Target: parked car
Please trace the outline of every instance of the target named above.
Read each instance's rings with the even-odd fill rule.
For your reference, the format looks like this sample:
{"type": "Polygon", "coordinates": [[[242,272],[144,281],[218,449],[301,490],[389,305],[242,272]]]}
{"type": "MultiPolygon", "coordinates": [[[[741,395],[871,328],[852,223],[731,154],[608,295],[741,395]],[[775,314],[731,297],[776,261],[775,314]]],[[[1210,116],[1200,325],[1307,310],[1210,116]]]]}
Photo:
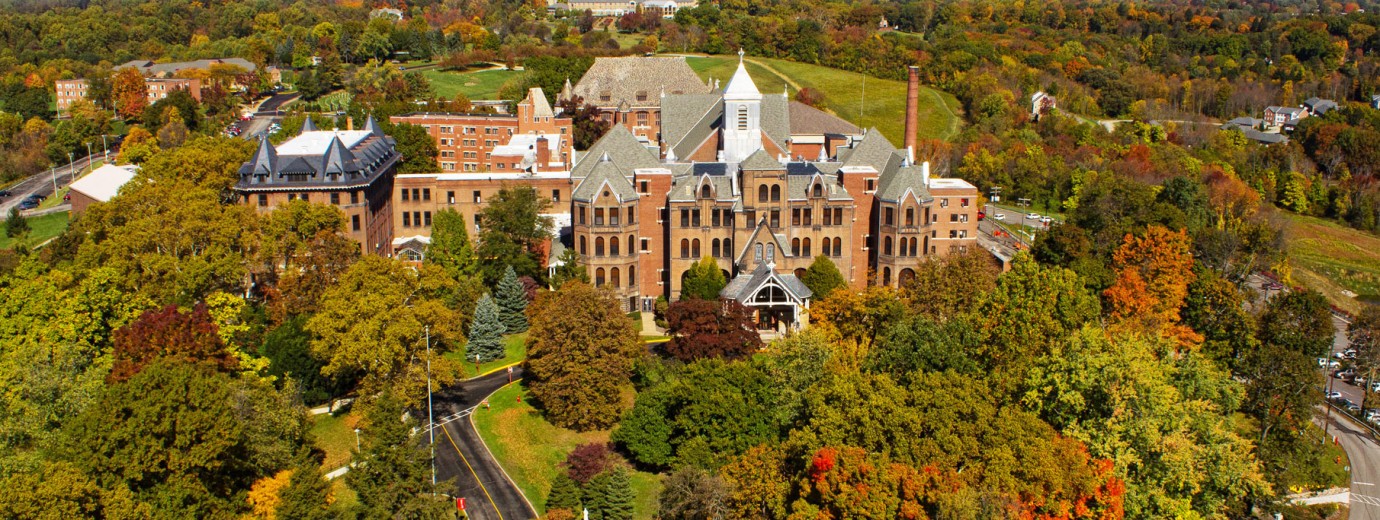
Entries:
{"type": "Polygon", "coordinates": [[[1317,358],[1317,362],[1320,368],[1340,368],[1340,362],[1336,360],[1332,360],[1324,357],[1319,357],[1321,358],[1317,358]]]}
{"type": "Polygon", "coordinates": [[[1352,381],[1352,383],[1358,386],[1364,386],[1366,382],[1366,377],[1361,375],[1357,375],[1352,381]]]}
{"type": "Polygon", "coordinates": [[[1043,223],[1047,224],[1052,222],[1054,220],[1050,217],[1046,216],[1042,216],[1039,220],[1043,223]]]}
{"type": "Polygon", "coordinates": [[[995,213],[992,218],[996,220],[1005,220],[1006,217],[1004,213],[995,213]]]}
{"type": "Polygon", "coordinates": [[[1354,414],[1360,412],[1361,410],[1360,406],[1350,400],[1342,399],[1342,406],[1347,409],[1347,411],[1354,414]]]}
{"type": "Polygon", "coordinates": [[[12,195],[11,191],[5,190],[0,190],[0,198],[6,198],[12,195]]]}
{"type": "Polygon", "coordinates": [[[1380,392],[1380,381],[1373,381],[1371,384],[1371,391],[1374,392],[1380,392]]]}
{"type": "Polygon", "coordinates": [[[1338,391],[1329,391],[1325,393],[1327,400],[1335,400],[1342,399],[1342,393],[1338,391]]]}
{"type": "Polygon", "coordinates": [[[38,202],[30,199],[22,200],[18,206],[19,210],[27,210],[37,208],[39,204],[38,202]]]}
{"type": "Polygon", "coordinates": [[[1343,352],[1343,357],[1346,359],[1354,359],[1357,353],[1356,349],[1348,349],[1343,352]]]}

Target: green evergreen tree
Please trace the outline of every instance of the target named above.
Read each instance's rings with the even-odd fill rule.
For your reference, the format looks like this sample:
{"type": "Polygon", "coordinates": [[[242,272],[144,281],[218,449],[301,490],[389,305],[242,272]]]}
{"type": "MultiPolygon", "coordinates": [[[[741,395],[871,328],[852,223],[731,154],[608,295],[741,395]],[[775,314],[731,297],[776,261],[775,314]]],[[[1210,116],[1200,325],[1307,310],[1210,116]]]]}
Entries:
{"type": "Polygon", "coordinates": [[[11,209],[8,216],[5,227],[6,235],[11,238],[16,238],[30,230],[27,219],[21,215],[19,208],[16,206],[11,209]]]}
{"type": "Polygon", "coordinates": [[[591,478],[582,488],[582,506],[588,511],[590,520],[606,520],[602,513],[608,508],[609,500],[609,487],[612,471],[605,471],[591,478]]]}
{"type": "Polygon", "coordinates": [[[589,510],[591,519],[604,520],[629,520],[633,518],[633,502],[635,498],[627,468],[617,466],[594,477],[585,487],[585,504],[589,510]]]}
{"type": "Polygon", "coordinates": [[[323,478],[318,460],[303,456],[295,467],[287,485],[279,491],[280,502],[275,512],[277,518],[313,520],[323,520],[334,517],[330,509],[330,482],[323,478]]]}
{"type": "Polygon", "coordinates": [[[474,246],[469,238],[463,215],[451,209],[446,209],[435,213],[433,220],[431,242],[428,248],[425,261],[440,266],[455,279],[464,276],[473,276],[477,271],[477,260],[475,255],[474,246]]]}
{"type": "Polygon", "coordinates": [[[837,289],[845,286],[846,282],[836,265],[828,258],[822,255],[816,257],[804,274],[801,280],[813,293],[812,300],[821,300],[837,289]]]}
{"type": "Polygon", "coordinates": [[[581,505],[581,491],[577,482],[570,478],[566,472],[561,471],[556,476],[548,495],[546,509],[565,509],[574,512],[580,511],[581,505]]]}
{"type": "Polygon", "coordinates": [[[560,265],[556,267],[555,271],[551,280],[551,288],[556,289],[570,281],[575,279],[589,284],[589,278],[588,273],[584,266],[580,265],[578,253],[572,247],[566,247],[558,257],[560,265]]]}
{"type": "Polygon", "coordinates": [[[716,261],[710,257],[705,257],[691,266],[686,272],[683,280],[680,299],[684,300],[689,299],[704,299],[708,300],[717,299],[720,291],[726,286],[727,281],[716,261]]]}
{"type": "Polygon", "coordinates": [[[506,333],[519,333],[527,330],[528,324],[525,312],[528,302],[525,288],[518,278],[514,269],[510,265],[506,270],[496,289],[496,299],[501,311],[501,319],[506,328],[506,333]]]}
{"type": "Polygon", "coordinates": [[[364,518],[398,518],[439,517],[448,510],[450,504],[432,499],[430,494],[452,486],[451,481],[433,488],[430,484],[430,467],[428,453],[423,444],[416,443],[409,433],[414,421],[399,419],[404,416],[405,404],[387,390],[365,412],[366,424],[362,450],[355,454],[356,465],[346,474],[346,482],[355,491],[362,506],[364,518]]]}
{"type": "Polygon", "coordinates": [[[503,336],[507,329],[502,320],[500,306],[486,293],[479,301],[477,305],[468,340],[466,360],[474,360],[477,356],[480,361],[489,361],[504,357],[503,336]]]}

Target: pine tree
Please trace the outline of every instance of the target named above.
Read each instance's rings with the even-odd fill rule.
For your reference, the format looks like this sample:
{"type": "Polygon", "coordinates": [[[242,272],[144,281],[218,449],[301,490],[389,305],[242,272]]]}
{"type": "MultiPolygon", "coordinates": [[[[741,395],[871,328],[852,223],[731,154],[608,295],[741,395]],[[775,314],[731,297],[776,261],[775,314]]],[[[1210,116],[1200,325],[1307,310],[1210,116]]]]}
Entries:
{"type": "Polygon", "coordinates": [[[604,513],[609,504],[609,485],[611,478],[612,471],[605,471],[591,478],[582,488],[582,505],[588,510],[590,520],[606,520],[604,513]]]}
{"type": "Polygon", "coordinates": [[[502,321],[506,328],[506,333],[518,333],[526,331],[528,326],[525,310],[528,304],[525,290],[522,284],[518,279],[515,270],[509,265],[497,287],[496,296],[501,312],[502,321]]]}
{"type": "Polygon", "coordinates": [[[5,227],[6,235],[12,238],[16,238],[29,231],[30,228],[25,217],[21,215],[20,211],[17,206],[11,208],[5,227]]]}
{"type": "Polygon", "coordinates": [[[630,520],[633,516],[633,505],[634,495],[627,469],[619,466],[604,472],[591,479],[585,487],[584,493],[586,506],[589,510],[591,519],[604,520],[630,520]]]}
{"type": "Polygon", "coordinates": [[[563,471],[557,474],[553,483],[547,499],[547,509],[564,509],[572,511],[579,511],[581,507],[581,492],[578,484],[563,471]]]}
{"type": "Polygon", "coordinates": [[[279,491],[279,503],[275,511],[276,518],[291,519],[322,520],[333,517],[330,507],[331,496],[330,483],[322,476],[318,462],[310,458],[304,457],[296,465],[286,487],[279,491]]]}
{"type": "Polygon", "coordinates": [[[498,305],[490,295],[486,294],[478,302],[468,341],[466,359],[473,360],[477,356],[480,361],[490,361],[504,356],[503,344],[503,335],[507,329],[501,319],[501,311],[498,305]]]}
{"type": "Polygon", "coordinates": [[[447,503],[434,500],[429,495],[452,483],[441,486],[434,490],[430,483],[430,470],[428,454],[424,446],[417,443],[410,433],[413,422],[400,420],[404,415],[404,402],[386,391],[366,411],[366,425],[362,452],[356,454],[356,464],[346,475],[346,482],[357,494],[364,509],[362,517],[369,518],[417,517],[437,517],[444,511],[447,503]]]}
{"type": "Polygon", "coordinates": [[[477,271],[477,262],[473,245],[469,239],[463,216],[453,210],[448,209],[436,213],[433,220],[432,234],[425,261],[440,266],[454,278],[474,275],[477,271]]]}
{"type": "Polygon", "coordinates": [[[579,264],[579,259],[578,255],[573,247],[566,247],[558,258],[560,265],[556,267],[555,272],[550,281],[552,290],[557,289],[569,281],[578,280],[589,284],[589,278],[588,273],[585,267],[579,264]]]}

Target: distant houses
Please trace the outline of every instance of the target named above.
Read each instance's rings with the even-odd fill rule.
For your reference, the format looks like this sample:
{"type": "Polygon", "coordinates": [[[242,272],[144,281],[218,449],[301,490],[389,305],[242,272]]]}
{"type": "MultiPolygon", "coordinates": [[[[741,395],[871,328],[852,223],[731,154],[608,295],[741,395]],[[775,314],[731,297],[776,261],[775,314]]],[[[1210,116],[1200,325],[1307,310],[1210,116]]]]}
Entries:
{"type": "Polygon", "coordinates": [[[1321,116],[1332,110],[1338,109],[1339,105],[1335,102],[1329,99],[1324,99],[1313,97],[1303,102],[1303,107],[1311,116],[1321,116]]]}
{"type": "Polygon", "coordinates": [[[1304,108],[1277,106],[1268,106],[1264,112],[1264,119],[1268,125],[1276,126],[1293,125],[1303,118],[1308,117],[1309,113],[1304,108]]]}
{"type": "Polygon", "coordinates": [[[1057,100],[1054,96],[1042,91],[1038,91],[1031,96],[1031,113],[1032,119],[1038,120],[1046,111],[1057,109],[1057,100]]]}

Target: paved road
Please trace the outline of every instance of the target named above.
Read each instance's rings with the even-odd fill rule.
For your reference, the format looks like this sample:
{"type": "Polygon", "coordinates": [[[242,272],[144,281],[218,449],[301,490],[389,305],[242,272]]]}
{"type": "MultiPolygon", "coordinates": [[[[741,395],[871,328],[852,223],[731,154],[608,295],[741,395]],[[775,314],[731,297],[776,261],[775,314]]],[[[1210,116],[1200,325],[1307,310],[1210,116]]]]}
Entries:
{"type": "MultiPolygon", "coordinates": [[[[30,194],[38,194],[48,198],[54,194],[54,177],[59,188],[71,184],[73,172],[79,173],[93,161],[102,158],[101,154],[97,153],[88,158],[76,159],[74,168],[65,162],[61,165],[49,170],[45,170],[30,176],[7,188],[11,192],[10,196],[0,200],[0,219],[7,217],[10,210],[30,194]]],[[[113,158],[117,151],[112,149],[111,155],[113,158]]]]}
{"type": "Polygon", "coordinates": [[[1380,446],[1364,429],[1345,419],[1334,416],[1330,424],[1330,430],[1336,437],[1348,455],[1351,467],[1352,481],[1350,491],[1350,520],[1380,520],[1380,446]]]}
{"type": "MultiPolygon", "coordinates": [[[[455,478],[455,496],[466,498],[468,516],[475,520],[529,520],[537,517],[521,493],[509,479],[481,441],[468,416],[445,424],[436,430],[436,465],[438,482],[455,478]]],[[[490,375],[468,380],[458,385],[436,392],[434,400],[435,416],[438,422],[444,417],[479,406],[485,398],[508,383],[509,375],[501,370],[490,375]]],[[[513,380],[520,379],[523,372],[522,367],[513,367],[513,380]]],[[[481,408],[475,413],[485,413],[481,408]]]]}
{"type": "Polygon", "coordinates": [[[295,93],[280,93],[272,96],[260,104],[250,121],[240,123],[242,130],[240,137],[247,140],[253,139],[260,133],[266,130],[271,123],[281,120],[281,107],[300,96],[295,93]]]}

